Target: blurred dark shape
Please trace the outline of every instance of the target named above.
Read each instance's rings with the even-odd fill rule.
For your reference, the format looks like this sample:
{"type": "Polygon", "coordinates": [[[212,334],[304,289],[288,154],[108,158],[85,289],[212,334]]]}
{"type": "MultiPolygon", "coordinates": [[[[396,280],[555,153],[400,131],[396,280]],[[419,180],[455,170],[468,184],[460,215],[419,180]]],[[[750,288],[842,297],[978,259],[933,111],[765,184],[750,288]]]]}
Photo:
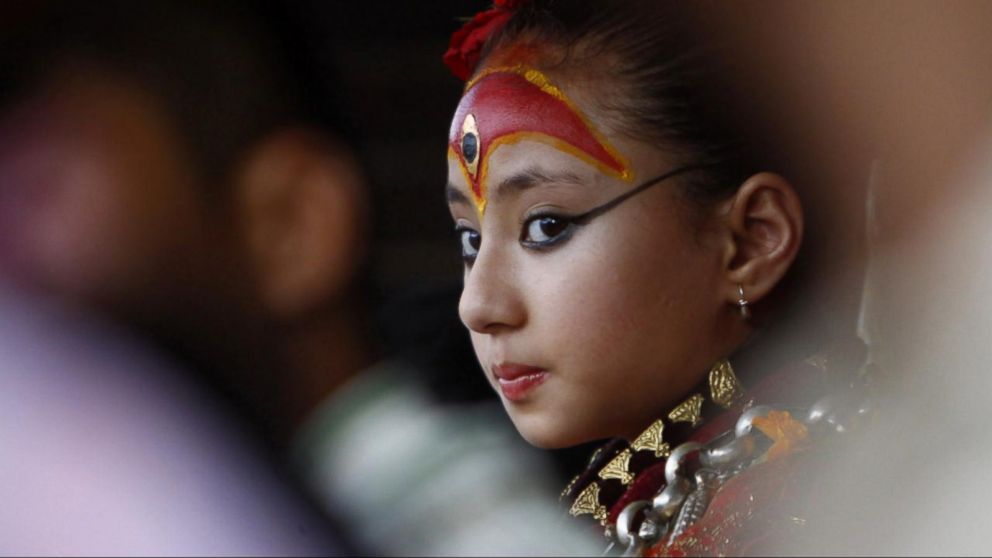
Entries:
{"type": "Polygon", "coordinates": [[[222,197],[231,170],[248,149],[264,135],[291,122],[306,122],[325,127],[348,139],[354,131],[339,112],[333,75],[319,75],[307,66],[309,58],[290,55],[299,45],[291,33],[282,31],[292,24],[285,11],[265,2],[155,2],[139,4],[114,0],[90,5],[67,2],[40,2],[5,20],[3,36],[4,49],[0,56],[0,100],[5,105],[45,87],[59,72],[80,68],[92,72],[107,71],[127,79],[154,96],[180,127],[187,149],[203,176],[200,186],[222,197]],[[304,70],[308,81],[298,78],[304,70]]]}
{"type": "Polygon", "coordinates": [[[473,351],[467,330],[458,318],[457,307],[461,291],[461,282],[447,284],[414,286],[393,295],[381,306],[376,317],[385,349],[390,353],[409,362],[424,371],[424,380],[441,403],[466,403],[497,400],[494,391],[486,381],[473,351]]]}

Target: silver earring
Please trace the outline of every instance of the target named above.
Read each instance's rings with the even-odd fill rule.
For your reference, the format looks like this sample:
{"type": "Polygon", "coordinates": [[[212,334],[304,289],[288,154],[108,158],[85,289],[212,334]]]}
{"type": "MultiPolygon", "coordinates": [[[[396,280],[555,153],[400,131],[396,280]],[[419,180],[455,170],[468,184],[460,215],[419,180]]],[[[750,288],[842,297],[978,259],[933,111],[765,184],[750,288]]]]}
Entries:
{"type": "Polygon", "coordinates": [[[749,319],[750,315],[749,303],[744,294],[743,286],[740,284],[738,285],[739,299],[737,304],[742,317],[745,320],[749,319]]]}

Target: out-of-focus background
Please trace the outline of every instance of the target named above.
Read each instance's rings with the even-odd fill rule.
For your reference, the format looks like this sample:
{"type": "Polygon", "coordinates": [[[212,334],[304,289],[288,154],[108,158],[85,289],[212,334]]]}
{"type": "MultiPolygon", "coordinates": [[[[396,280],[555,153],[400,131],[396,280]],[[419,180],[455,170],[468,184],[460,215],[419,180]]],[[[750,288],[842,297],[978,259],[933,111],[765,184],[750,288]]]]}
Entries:
{"type": "MultiPolygon", "coordinates": [[[[459,278],[461,266],[441,192],[446,174],[445,158],[448,124],[462,86],[440,61],[452,32],[475,13],[489,7],[483,0],[441,0],[429,2],[327,2],[299,0],[287,2],[232,3],[223,9],[235,14],[257,12],[281,35],[279,39],[293,63],[299,65],[310,96],[309,102],[333,104],[342,101],[346,119],[355,132],[380,211],[376,215],[378,243],[375,255],[375,276],[388,286],[424,280],[453,280],[459,278]]],[[[15,28],[49,3],[4,7],[3,28],[15,28]]]]}

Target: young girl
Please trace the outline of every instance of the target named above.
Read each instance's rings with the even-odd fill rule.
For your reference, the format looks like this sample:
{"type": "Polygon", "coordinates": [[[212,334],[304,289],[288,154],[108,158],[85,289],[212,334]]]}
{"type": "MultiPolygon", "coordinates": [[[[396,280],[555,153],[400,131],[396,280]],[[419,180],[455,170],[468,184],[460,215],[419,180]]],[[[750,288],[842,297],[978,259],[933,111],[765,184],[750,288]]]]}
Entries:
{"type": "Polygon", "coordinates": [[[606,527],[607,536],[630,552],[654,554],[755,552],[754,542],[801,522],[794,509],[776,505],[782,488],[798,483],[795,464],[821,432],[846,428],[844,418],[859,409],[846,398],[818,400],[839,375],[827,372],[822,355],[772,374],[749,363],[739,380],[732,364],[762,324],[776,322],[770,301],[784,298],[782,283],[798,257],[805,222],[799,197],[788,180],[759,166],[696,86],[705,76],[705,53],[693,45],[672,6],[655,2],[573,2],[498,2],[455,35],[445,61],[467,83],[449,132],[447,199],[460,240],[466,273],[459,314],[470,332],[480,364],[521,434],[532,444],[553,449],[613,437],[562,495],[573,515],[590,515],[606,527]]]}

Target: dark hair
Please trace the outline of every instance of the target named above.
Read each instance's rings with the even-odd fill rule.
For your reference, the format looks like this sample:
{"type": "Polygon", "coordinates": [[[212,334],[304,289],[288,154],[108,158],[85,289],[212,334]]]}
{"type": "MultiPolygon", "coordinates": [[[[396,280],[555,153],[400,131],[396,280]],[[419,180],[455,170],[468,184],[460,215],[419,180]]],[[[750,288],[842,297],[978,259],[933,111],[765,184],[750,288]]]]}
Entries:
{"type": "Polygon", "coordinates": [[[679,158],[681,164],[705,166],[705,171],[687,175],[680,181],[686,198],[702,207],[732,194],[744,179],[761,169],[744,142],[714,107],[722,106],[713,99],[711,79],[716,62],[713,49],[700,47],[681,4],[654,0],[605,1],[601,0],[535,0],[523,4],[503,28],[490,37],[482,53],[483,59],[503,47],[522,42],[538,46],[543,69],[593,77],[592,84],[604,93],[595,97],[599,107],[617,130],[633,138],[663,145],[679,158]],[[598,72],[609,73],[610,81],[595,79],[598,72]]]}
{"type": "Polygon", "coordinates": [[[335,87],[313,87],[317,75],[289,43],[295,39],[285,16],[272,5],[250,2],[203,1],[143,2],[111,0],[96,2],[43,2],[17,9],[0,30],[0,108],[36,93],[61,66],[77,63],[123,77],[154,96],[177,125],[204,181],[216,190],[246,149],[279,125],[310,123],[350,141],[351,128],[336,111],[335,87]]]}

